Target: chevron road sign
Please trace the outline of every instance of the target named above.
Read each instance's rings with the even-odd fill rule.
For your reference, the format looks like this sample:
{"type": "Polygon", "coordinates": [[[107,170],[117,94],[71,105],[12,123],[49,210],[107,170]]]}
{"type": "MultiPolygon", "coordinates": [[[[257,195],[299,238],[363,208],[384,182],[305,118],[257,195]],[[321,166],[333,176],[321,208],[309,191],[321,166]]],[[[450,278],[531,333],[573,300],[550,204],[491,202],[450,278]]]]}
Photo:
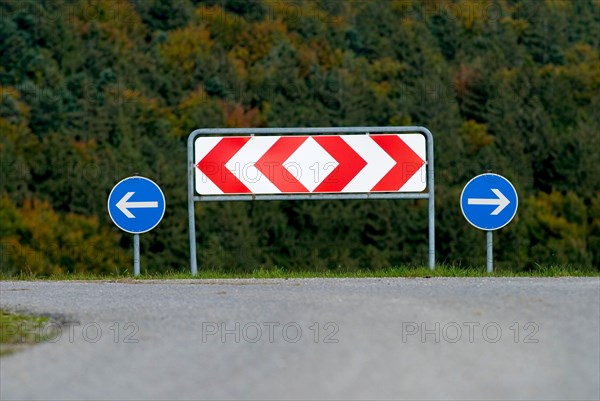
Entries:
{"type": "Polygon", "coordinates": [[[422,192],[426,187],[426,138],[420,134],[373,134],[368,135],[272,136],[199,137],[195,140],[196,190],[201,195],[231,194],[326,193],[409,192],[422,192]]]}
{"type": "Polygon", "coordinates": [[[433,270],[435,261],[434,226],[434,181],[433,136],[425,127],[329,127],[319,128],[198,129],[188,136],[188,206],[191,273],[197,273],[194,203],[201,201],[335,199],[428,199],[429,223],[429,266],[433,270]]]}

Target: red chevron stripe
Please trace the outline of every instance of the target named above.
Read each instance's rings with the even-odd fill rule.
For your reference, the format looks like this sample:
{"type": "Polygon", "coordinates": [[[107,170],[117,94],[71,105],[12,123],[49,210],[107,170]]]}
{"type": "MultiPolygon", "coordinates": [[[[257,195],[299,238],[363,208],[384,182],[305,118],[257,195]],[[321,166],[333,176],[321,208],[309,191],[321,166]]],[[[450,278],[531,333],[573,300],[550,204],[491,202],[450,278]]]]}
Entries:
{"type": "Polygon", "coordinates": [[[368,163],[357,153],[339,136],[313,136],[312,138],[335,159],[338,163],[337,167],[327,176],[325,180],[316,187],[313,192],[340,192],[368,163]]]}
{"type": "Polygon", "coordinates": [[[371,135],[370,138],[374,140],[378,145],[397,162],[394,166],[370,191],[389,192],[399,191],[402,186],[414,175],[425,162],[421,157],[416,154],[407,144],[396,135],[371,135]]]}
{"type": "Polygon", "coordinates": [[[225,193],[249,193],[251,192],[225,165],[250,139],[250,137],[227,137],[222,139],[217,144],[197,165],[197,166],[207,177],[225,193]]]}
{"type": "Polygon", "coordinates": [[[309,192],[307,188],[294,177],[282,164],[308,139],[308,136],[293,136],[289,137],[282,137],[253,165],[265,176],[283,193],[292,193],[309,192]]]}

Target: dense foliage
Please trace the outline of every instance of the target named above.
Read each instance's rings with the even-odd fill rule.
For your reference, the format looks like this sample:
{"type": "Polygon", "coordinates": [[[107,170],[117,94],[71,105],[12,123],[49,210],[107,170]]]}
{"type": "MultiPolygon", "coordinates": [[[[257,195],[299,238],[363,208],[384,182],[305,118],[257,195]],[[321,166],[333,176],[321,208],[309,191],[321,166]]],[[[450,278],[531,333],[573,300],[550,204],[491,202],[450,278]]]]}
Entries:
{"type": "MultiPolygon", "coordinates": [[[[471,227],[462,217],[458,201],[462,186],[474,175],[491,170],[511,179],[521,197],[516,220],[496,235],[496,265],[527,270],[546,263],[600,267],[600,3],[592,0],[392,1],[101,0],[86,2],[66,0],[1,0],[0,5],[0,237],[2,272],[116,272],[130,267],[131,236],[116,229],[107,215],[106,199],[114,183],[136,172],[159,182],[167,198],[167,213],[157,229],[142,236],[143,266],[150,271],[188,268],[185,149],[186,134],[199,127],[252,127],[382,125],[424,125],[434,133],[436,147],[437,249],[439,261],[466,265],[483,264],[485,234],[471,227]]],[[[426,203],[419,201],[306,201],[294,202],[203,203],[197,206],[198,238],[201,266],[240,271],[273,264],[289,269],[379,268],[402,264],[426,264],[427,257],[426,203]]]]}

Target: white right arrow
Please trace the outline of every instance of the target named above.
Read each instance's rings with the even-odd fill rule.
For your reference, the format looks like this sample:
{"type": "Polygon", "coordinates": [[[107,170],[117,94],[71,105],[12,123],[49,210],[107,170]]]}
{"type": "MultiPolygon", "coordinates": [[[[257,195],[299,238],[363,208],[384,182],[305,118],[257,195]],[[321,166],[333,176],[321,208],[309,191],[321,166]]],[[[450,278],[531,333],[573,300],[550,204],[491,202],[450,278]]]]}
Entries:
{"type": "Polygon", "coordinates": [[[154,201],[146,202],[127,202],[134,194],[134,192],[127,192],[115,206],[129,218],[136,218],[129,210],[129,208],[158,208],[158,202],[154,201]]]}
{"type": "Polygon", "coordinates": [[[504,208],[510,204],[510,201],[497,189],[490,189],[498,197],[494,199],[486,199],[468,198],[468,205],[490,205],[499,206],[493,211],[492,211],[491,215],[498,215],[504,208]]]}

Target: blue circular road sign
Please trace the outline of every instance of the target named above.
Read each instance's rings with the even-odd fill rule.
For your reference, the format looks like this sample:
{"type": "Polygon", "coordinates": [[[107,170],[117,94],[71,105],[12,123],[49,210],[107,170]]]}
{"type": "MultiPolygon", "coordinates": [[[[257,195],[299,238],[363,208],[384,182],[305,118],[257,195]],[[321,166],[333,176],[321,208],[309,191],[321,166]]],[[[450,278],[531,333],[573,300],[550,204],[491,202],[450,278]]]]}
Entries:
{"type": "Polygon", "coordinates": [[[505,178],[499,175],[490,173],[486,173],[477,176],[470,180],[465,186],[462,192],[460,201],[462,213],[469,223],[479,229],[489,231],[496,230],[505,226],[512,220],[516,213],[518,205],[518,197],[514,186],[505,178]]]}
{"type": "Polygon", "coordinates": [[[165,211],[165,198],[159,186],[151,180],[144,177],[134,176],[125,179],[116,184],[112,190],[108,198],[108,212],[113,222],[120,228],[128,233],[137,234],[148,232],[158,225],[162,219],[165,211]]]}

